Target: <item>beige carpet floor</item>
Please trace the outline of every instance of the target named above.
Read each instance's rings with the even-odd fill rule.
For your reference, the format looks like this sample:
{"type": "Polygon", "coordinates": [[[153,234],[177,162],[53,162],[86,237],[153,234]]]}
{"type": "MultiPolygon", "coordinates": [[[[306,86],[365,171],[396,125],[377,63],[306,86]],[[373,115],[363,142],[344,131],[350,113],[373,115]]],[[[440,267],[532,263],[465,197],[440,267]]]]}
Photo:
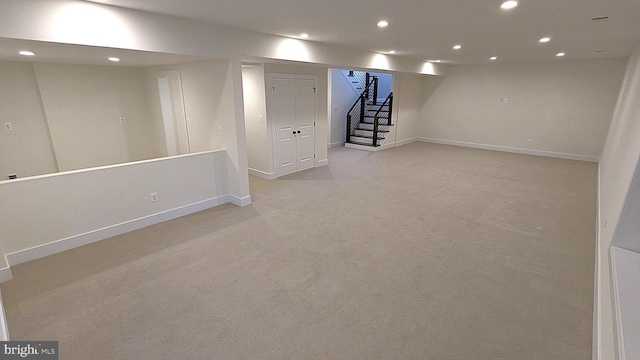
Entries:
{"type": "Polygon", "coordinates": [[[243,208],[225,205],[11,268],[16,279],[1,285],[10,333],[14,340],[60,340],[60,359],[554,359],[591,359],[596,187],[597,164],[420,143],[415,143],[376,153],[339,148],[329,150],[330,165],[270,181],[250,178],[253,205],[243,208]]]}

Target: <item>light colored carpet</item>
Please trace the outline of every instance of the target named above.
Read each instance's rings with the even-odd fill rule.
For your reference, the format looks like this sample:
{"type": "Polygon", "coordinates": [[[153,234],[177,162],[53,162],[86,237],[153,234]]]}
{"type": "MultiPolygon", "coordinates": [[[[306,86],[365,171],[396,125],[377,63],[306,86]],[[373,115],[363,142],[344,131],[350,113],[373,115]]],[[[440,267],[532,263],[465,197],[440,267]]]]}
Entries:
{"type": "Polygon", "coordinates": [[[225,205],[12,268],[15,279],[2,285],[10,333],[14,340],[60,340],[61,359],[561,359],[591,359],[596,187],[597,164],[429,144],[415,143],[375,154],[342,148],[329,150],[330,165],[271,181],[251,178],[252,205],[244,208],[225,205]]]}

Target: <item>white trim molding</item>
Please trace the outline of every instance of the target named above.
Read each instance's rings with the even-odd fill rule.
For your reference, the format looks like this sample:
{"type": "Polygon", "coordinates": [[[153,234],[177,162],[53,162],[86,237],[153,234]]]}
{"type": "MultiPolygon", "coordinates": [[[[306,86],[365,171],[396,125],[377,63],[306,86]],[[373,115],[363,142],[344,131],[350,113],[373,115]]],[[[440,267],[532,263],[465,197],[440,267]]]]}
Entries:
{"type": "Polygon", "coordinates": [[[640,344],[636,340],[637,335],[640,330],[640,311],[637,306],[640,296],[640,253],[639,253],[614,246],[610,246],[610,253],[613,309],[615,342],[616,350],[616,358],[621,360],[630,359],[637,359],[637,355],[640,354],[640,344]]]}
{"type": "Polygon", "coordinates": [[[0,293],[0,341],[8,341],[10,340],[7,322],[6,319],[6,314],[5,314],[1,290],[0,293]]]}
{"type": "Polygon", "coordinates": [[[395,147],[397,147],[412,143],[417,141],[418,138],[414,138],[416,137],[408,139],[395,142],[395,147]]]}
{"type": "Polygon", "coordinates": [[[251,196],[249,195],[246,196],[241,198],[234,195],[229,195],[229,201],[234,204],[240,207],[243,207],[251,204],[251,196]]]}
{"type": "Polygon", "coordinates": [[[327,146],[329,148],[341,147],[345,145],[345,143],[344,141],[342,142],[328,143],[327,146]]]}
{"type": "Polygon", "coordinates": [[[443,139],[425,138],[419,137],[421,138],[417,138],[418,141],[432,143],[480,149],[514,153],[539,156],[557,158],[599,163],[599,157],[585,155],[554,152],[541,150],[518,148],[503,146],[456,141],[443,139]]]}
{"type": "Polygon", "coordinates": [[[592,357],[593,360],[597,360],[601,359],[600,349],[601,333],[601,329],[600,325],[601,321],[601,311],[602,303],[600,291],[601,261],[601,230],[600,232],[601,224],[601,202],[600,198],[601,194],[601,164],[598,164],[596,196],[596,235],[594,281],[594,308],[593,312],[592,357]]]}
{"type": "Polygon", "coordinates": [[[322,159],[324,160],[320,160],[316,161],[316,163],[315,167],[329,166],[328,165],[328,159],[322,159]]]}
{"type": "MultiPolygon", "coordinates": [[[[190,214],[230,202],[230,195],[223,195],[218,197],[202,201],[143,217],[80,234],[22,250],[6,254],[5,256],[8,266],[13,266],[48,256],[125,233],[190,214]]],[[[5,277],[5,267],[0,273],[5,277]]]]}
{"type": "MultiPolygon", "coordinates": [[[[6,266],[0,269],[0,283],[3,283],[13,279],[12,273],[9,265],[6,266]]],[[[6,264],[8,264],[8,261],[5,254],[4,259],[6,264]]]]}
{"type": "Polygon", "coordinates": [[[249,175],[250,175],[267,180],[271,180],[275,179],[275,176],[273,172],[270,173],[255,169],[251,168],[248,168],[249,175]]]}

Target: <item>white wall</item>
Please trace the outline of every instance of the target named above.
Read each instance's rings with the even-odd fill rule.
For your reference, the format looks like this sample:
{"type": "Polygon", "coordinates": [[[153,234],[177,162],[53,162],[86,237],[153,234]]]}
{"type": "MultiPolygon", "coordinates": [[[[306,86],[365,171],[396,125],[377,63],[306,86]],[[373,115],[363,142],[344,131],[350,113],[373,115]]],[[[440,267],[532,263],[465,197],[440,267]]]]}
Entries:
{"type": "MultiPolygon", "coordinates": [[[[159,109],[159,100],[156,79],[158,71],[169,70],[179,70],[181,74],[185,112],[189,125],[189,140],[191,152],[225,149],[229,156],[229,173],[230,192],[235,199],[243,199],[245,206],[249,200],[248,179],[246,172],[246,157],[244,127],[244,115],[241,76],[233,77],[234,68],[240,66],[239,59],[217,59],[179,64],[150,67],[145,70],[147,88],[152,108],[159,109]]],[[[156,110],[153,114],[155,124],[161,124],[162,120],[161,113],[156,110]]]]}
{"type": "Polygon", "coordinates": [[[27,62],[20,62],[0,61],[0,127],[0,181],[5,180],[7,174],[16,174],[20,177],[25,177],[49,173],[57,171],[48,132],[47,125],[41,102],[35,75],[32,64],[27,62]],[[9,131],[4,130],[4,123],[11,123],[13,130],[9,131]]]}
{"type": "Polygon", "coordinates": [[[331,125],[329,141],[329,147],[332,147],[344,145],[346,138],[346,119],[348,111],[358,98],[359,94],[355,91],[340,69],[331,69],[331,91],[329,97],[330,125],[331,125]]]}
{"type": "Polygon", "coordinates": [[[420,122],[420,115],[423,99],[422,88],[423,76],[404,73],[394,75],[394,101],[393,105],[396,118],[394,122],[396,124],[393,128],[393,132],[389,135],[394,139],[389,138],[385,143],[389,144],[389,141],[394,141],[398,146],[415,140],[417,133],[417,128],[420,122]]]}
{"type": "Polygon", "coordinates": [[[596,326],[595,343],[597,350],[597,359],[614,359],[614,348],[610,272],[609,249],[629,191],[633,175],[640,158],[640,85],[640,46],[629,59],[623,83],[601,157],[599,172],[599,224],[596,274],[597,280],[597,291],[595,303],[596,326]]]}
{"type": "Polygon", "coordinates": [[[153,120],[147,99],[144,75],[142,68],[129,67],[40,63],[33,64],[52,141],[60,171],[65,171],[159,157],[164,154],[158,150],[158,134],[154,131],[153,120]],[[120,122],[120,117],[125,117],[125,125],[120,122]]]}
{"type": "Polygon", "coordinates": [[[229,60],[210,60],[172,65],[150,67],[145,69],[145,74],[147,78],[149,97],[152,108],[156,110],[153,114],[155,124],[162,124],[162,117],[160,111],[160,103],[156,78],[159,72],[166,70],[179,70],[181,74],[185,112],[189,125],[189,140],[191,152],[209,151],[223,148],[222,141],[222,134],[218,134],[218,129],[222,124],[218,115],[222,108],[230,106],[221,100],[229,64],[229,60]]]}
{"type": "MultiPolygon", "coordinates": [[[[41,176],[7,182],[0,186],[0,198],[10,206],[0,206],[0,226],[2,233],[0,240],[0,254],[7,256],[12,265],[88,243],[229,201],[226,169],[227,155],[225,151],[218,151],[145,161],[41,176]],[[153,192],[157,192],[159,200],[152,203],[149,196],[153,192]]],[[[6,268],[0,276],[1,281],[7,280],[6,268]]],[[[5,259],[0,258],[0,269],[4,267],[1,262],[5,259]]]]}
{"type": "Polygon", "coordinates": [[[269,150],[271,147],[267,123],[266,101],[264,69],[262,65],[256,66],[243,67],[242,72],[245,122],[248,162],[248,166],[252,171],[256,171],[265,175],[269,173],[269,165],[272,161],[271,158],[272,154],[269,150]]]}
{"type": "Polygon", "coordinates": [[[422,113],[423,121],[418,130],[418,137],[535,150],[564,154],[574,154],[597,158],[601,152],[624,72],[626,59],[603,59],[597,60],[556,61],[543,62],[452,66],[446,78],[424,105],[422,113]],[[509,98],[508,104],[500,101],[504,98],[509,98]]]}

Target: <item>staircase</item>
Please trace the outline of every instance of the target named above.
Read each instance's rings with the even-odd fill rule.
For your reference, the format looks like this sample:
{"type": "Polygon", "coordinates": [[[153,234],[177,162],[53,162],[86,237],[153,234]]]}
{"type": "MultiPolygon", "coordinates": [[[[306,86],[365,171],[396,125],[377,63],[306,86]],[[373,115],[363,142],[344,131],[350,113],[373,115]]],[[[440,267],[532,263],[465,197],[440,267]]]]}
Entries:
{"type": "MultiPolygon", "coordinates": [[[[381,103],[378,99],[378,78],[367,73],[365,74],[365,83],[361,94],[347,114],[347,131],[346,146],[351,147],[360,148],[361,146],[373,148],[380,147],[389,134],[392,125],[391,120],[393,101],[393,95],[392,91],[381,103]]],[[[358,81],[354,79],[353,84],[358,81]]]]}

